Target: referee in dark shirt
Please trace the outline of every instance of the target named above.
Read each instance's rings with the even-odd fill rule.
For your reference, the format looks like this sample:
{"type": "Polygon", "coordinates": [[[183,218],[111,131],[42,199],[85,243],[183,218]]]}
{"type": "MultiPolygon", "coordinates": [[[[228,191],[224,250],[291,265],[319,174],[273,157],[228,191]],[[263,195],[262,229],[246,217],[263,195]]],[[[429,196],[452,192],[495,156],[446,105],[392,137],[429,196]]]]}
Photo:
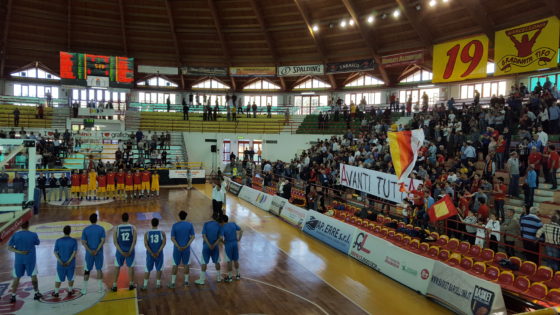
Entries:
{"type": "Polygon", "coordinates": [[[46,192],[47,178],[46,178],[44,173],[41,173],[37,180],[37,187],[40,189],[43,196],[43,200],[46,201],[47,195],[46,197],[46,192]]]}

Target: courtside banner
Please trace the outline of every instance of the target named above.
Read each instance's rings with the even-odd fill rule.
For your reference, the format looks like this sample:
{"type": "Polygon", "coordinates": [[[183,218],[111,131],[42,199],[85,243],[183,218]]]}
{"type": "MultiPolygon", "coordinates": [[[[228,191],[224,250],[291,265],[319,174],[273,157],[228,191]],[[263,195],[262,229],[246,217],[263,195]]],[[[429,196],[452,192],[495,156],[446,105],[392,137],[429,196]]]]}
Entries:
{"type": "Polygon", "coordinates": [[[477,277],[459,269],[437,261],[435,261],[432,278],[428,287],[427,295],[434,298],[447,305],[451,308],[463,314],[506,314],[506,308],[502,294],[501,287],[497,284],[477,277]]]}
{"type": "Polygon", "coordinates": [[[280,214],[280,217],[290,224],[299,227],[300,229],[303,228],[303,224],[309,211],[286,202],[284,205],[280,214]]]}
{"type": "Polygon", "coordinates": [[[284,76],[291,76],[314,75],[324,75],[324,64],[317,64],[315,65],[309,65],[287,66],[281,66],[277,68],[277,76],[281,77],[284,76]]]}
{"type": "Polygon", "coordinates": [[[430,281],[435,261],[426,257],[418,255],[394,245],[386,240],[379,238],[360,229],[356,229],[348,255],[376,270],[422,294],[426,294],[430,281]]]}
{"type": "Polygon", "coordinates": [[[260,192],[256,190],[247,186],[243,186],[240,191],[238,197],[252,204],[253,204],[253,199],[254,201],[257,197],[259,193],[260,192]]]}
{"type": "MultiPolygon", "coordinates": [[[[187,179],[188,177],[188,171],[186,170],[169,170],[169,178],[172,179],[187,179]]],[[[191,177],[192,179],[196,179],[205,178],[205,170],[201,169],[192,169],[191,172],[191,177]]]]}
{"type": "Polygon", "coordinates": [[[238,196],[243,186],[243,185],[240,184],[235,182],[228,178],[227,180],[228,184],[227,188],[229,192],[237,196],[238,196]]]}
{"type": "Polygon", "coordinates": [[[304,232],[316,238],[330,246],[346,254],[348,253],[354,233],[357,229],[355,227],[315,211],[309,210],[305,219],[303,229],[304,232]]]}
{"type": "Polygon", "coordinates": [[[261,191],[255,191],[257,192],[255,197],[251,202],[252,204],[261,209],[268,212],[270,208],[272,202],[273,196],[261,191]]]}
{"type": "Polygon", "coordinates": [[[341,164],[340,167],[340,181],[341,185],[358,190],[383,199],[398,203],[401,203],[403,199],[407,197],[406,193],[401,191],[401,183],[407,190],[411,191],[423,183],[423,181],[415,179],[408,178],[398,181],[397,176],[392,174],[384,173],[364,168],[341,164]]]}
{"type": "Polygon", "coordinates": [[[499,31],[495,33],[495,60],[496,64],[495,75],[501,75],[517,73],[540,70],[546,68],[553,68],[557,66],[558,62],[557,54],[559,46],[559,32],[560,24],[557,17],[550,17],[545,19],[532,22],[499,31]]]}
{"type": "Polygon", "coordinates": [[[280,215],[282,209],[288,202],[288,200],[279,196],[273,196],[270,208],[270,212],[278,216],[280,215]]]}

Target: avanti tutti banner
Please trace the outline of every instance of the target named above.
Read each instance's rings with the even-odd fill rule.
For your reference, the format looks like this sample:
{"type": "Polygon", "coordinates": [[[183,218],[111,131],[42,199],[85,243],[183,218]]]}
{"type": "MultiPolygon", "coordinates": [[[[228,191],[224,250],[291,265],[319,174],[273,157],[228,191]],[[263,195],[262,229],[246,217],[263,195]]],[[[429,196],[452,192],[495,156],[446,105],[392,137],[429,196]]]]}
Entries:
{"type": "Polygon", "coordinates": [[[354,233],[356,229],[354,226],[345,223],[334,218],[329,217],[315,211],[309,210],[304,221],[303,231],[336,249],[346,254],[348,253],[354,233]]]}
{"type": "Polygon", "coordinates": [[[386,67],[390,67],[406,65],[413,64],[422,64],[424,61],[424,51],[411,51],[413,52],[408,52],[397,54],[390,55],[386,55],[381,57],[381,64],[386,67]]]}
{"type": "Polygon", "coordinates": [[[315,75],[324,75],[324,64],[317,64],[315,65],[309,65],[287,66],[281,66],[277,68],[277,74],[279,77],[286,76],[292,76],[315,75]]]}
{"type": "Polygon", "coordinates": [[[409,191],[414,189],[424,182],[420,180],[408,178],[398,181],[397,176],[392,174],[384,173],[364,168],[341,164],[340,167],[340,181],[341,185],[361,191],[377,197],[397,203],[401,203],[403,199],[407,197],[406,193],[400,191],[401,183],[409,191]]]}
{"type": "Polygon", "coordinates": [[[557,17],[549,17],[549,18],[520,25],[496,32],[495,37],[495,58],[496,64],[495,75],[501,75],[533,71],[546,68],[553,68],[557,66],[557,53],[559,46],[559,30],[560,24],[557,17]]]}
{"type": "Polygon", "coordinates": [[[427,295],[435,298],[452,308],[464,314],[507,314],[501,288],[497,283],[484,280],[459,269],[437,261],[435,261],[432,277],[427,291],[427,295]]]}
{"type": "Polygon", "coordinates": [[[329,74],[339,73],[356,72],[373,70],[375,68],[375,64],[373,59],[365,59],[359,60],[346,62],[328,63],[327,66],[326,73],[329,74]]]}
{"type": "Polygon", "coordinates": [[[228,75],[228,71],[227,67],[201,67],[185,66],[187,67],[182,67],[181,70],[183,75],[192,76],[226,76],[228,75]]]}
{"type": "Polygon", "coordinates": [[[237,77],[272,77],[276,75],[276,67],[229,67],[230,76],[237,77]]]}

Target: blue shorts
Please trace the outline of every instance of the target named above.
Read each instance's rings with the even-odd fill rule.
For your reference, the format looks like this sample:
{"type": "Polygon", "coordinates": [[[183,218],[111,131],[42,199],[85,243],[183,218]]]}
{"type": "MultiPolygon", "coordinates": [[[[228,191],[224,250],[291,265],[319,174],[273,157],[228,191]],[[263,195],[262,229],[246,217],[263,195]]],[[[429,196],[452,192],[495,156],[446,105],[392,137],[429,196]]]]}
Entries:
{"type": "Polygon", "coordinates": [[[148,272],[152,271],[155,266],[156,271],[161,271],[163,266],[164,259],[164,255],[162,251],[157,258],[153,258],[149,253],[146,253],[146,262],[145,271],[148,272]]]}
{"type": "Polygon", "coordinates": [[[238,261],[239,259],[238,246],[237,242],[232,242],[234,243],[226,243],[225,245],[225,249],[226,257],[227,261],[238,261]]]}
{"type": "Polygon", "coordinates": [[[86,250],[85,260],[86,264],[85,269],[85,271],[89,271],[93,270],[93,266],[95,265],[95,269],[98,270],[102,270],[103,266],[103,250],[101,250],[96,254],[98,255],[93,256],[87,251],[86,250]]]}
{"type": "Polygon", "coordinates": [[[219,255],[220,254],[218,245],[213,248],[215,249],[210,250],[210,249],[206,244],[203,246],[202,255],[202,259],[201,263],[204,264],[208,264],[211,258],[212,262],[216,264],[220,262],[219,255]]]}
{"type": "Polygon", "coordinates": [[[75,269],[75,265],[73,266],[67,266],[65,267],[58,264],[57,265],[57,277],[56,282],[62,282],[66,281],[66,279],[69,281],[73,281],[74,277],[75,269]]]}
{"type": "Polygon", "coordinates": [[[131,251],[133,252],[127,257],[124,257],[118,250],[115,255],[115,266],[119,267],[123,266],[125,262],[128,267],[133,267],[134,265],[135,251],[131,251]]]}
{"type": "Polygon", "coordinates": [[[14,264],[13,275],[14,278],[20,278],[24,276],[26,274],[29,276],[33,276],[37,274],[36,266],[36,262],[34,261],[32,262],[26,262],[18,263],[14,264]]]}
{"type": "Polygon", "coordinates": [[[173,253],[173,265],[176,266],[180,265],[181,263],[185,265],[188,265],[190,260],[190,245],[188,248],[182,251],[180,251],[175,247],[174,246],[173,253]]]}

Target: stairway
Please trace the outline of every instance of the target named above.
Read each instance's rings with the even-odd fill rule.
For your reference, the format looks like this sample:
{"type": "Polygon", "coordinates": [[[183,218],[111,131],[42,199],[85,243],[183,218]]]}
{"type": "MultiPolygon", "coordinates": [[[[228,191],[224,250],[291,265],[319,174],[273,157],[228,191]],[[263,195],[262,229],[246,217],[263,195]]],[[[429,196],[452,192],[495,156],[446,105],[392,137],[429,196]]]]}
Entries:
{"type": "MultiPolygon", "coordinates": [[[[551,216],[556,210],[560,210],[560,190],[555,191],[551,190],[551,184],[544,183],[544,178],[540,177],[539,180],[539,188],[535,190],[534,201],[533,206],[538,207],[541,216],[551,216]]],[[[524,197],[522,189],[520,187],[520,192],[519,199],[513,198],[507,198],[505,202],[505,209],[513,209],[517,213],[521,214],[523,210],[524,202],[524,197]]],[[[556,180],[560,181],[560,175],[558,175],[556,180]]],[[[522,183],[521,179],[519,183],[522,183]]]]}
{"type": "Polygon", "coordinates": [[[285,125],[281,132],[282,133],[295,133],[295,131],[299,128],[301,124],[304,120],[305,119],[305,115],[294,115],[290,117],[289,123],[285,125]]]}
{"type": "Polygon", "coordinates": [[[140,112],[136,111],[126,111],[125,128],[128,131],[137,131],[140,127],[140,121],[141,117],[140,116],[140,112]]]}
{"type": "Polygon", "coordinates": [[[57,129],[61,132],[62,132],[67,129],[66,128],[67,124],[67,120],[70,116],[70,108],[66,107],[55,107],[54,109],[53,107],[53,112],[51,126],[53,129],[57,129]]]}

